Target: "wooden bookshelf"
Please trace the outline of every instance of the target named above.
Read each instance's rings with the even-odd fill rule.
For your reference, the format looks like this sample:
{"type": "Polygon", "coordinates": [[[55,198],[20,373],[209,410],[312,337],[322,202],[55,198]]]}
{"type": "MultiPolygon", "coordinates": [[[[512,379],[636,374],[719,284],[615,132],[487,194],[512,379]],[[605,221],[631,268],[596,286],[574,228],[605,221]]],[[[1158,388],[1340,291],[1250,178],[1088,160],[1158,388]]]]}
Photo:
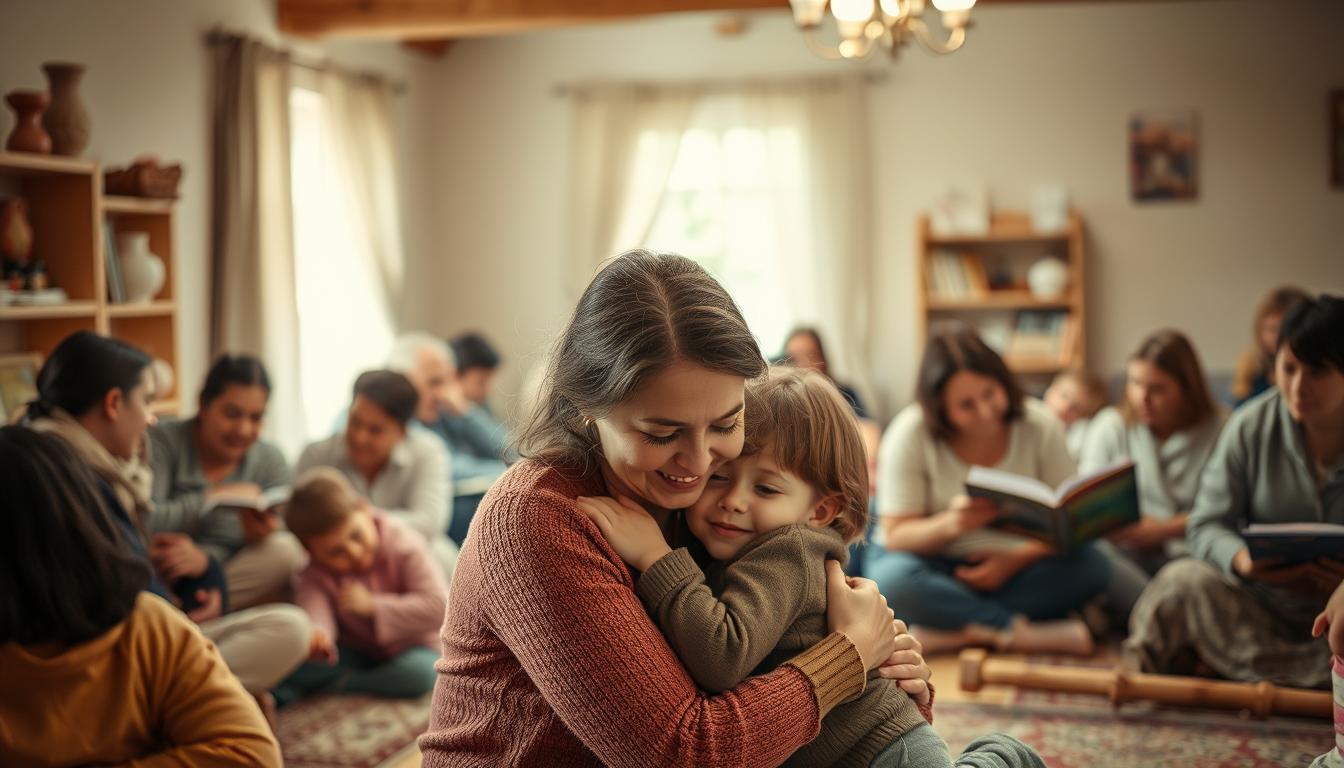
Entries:
{"type": "Polygon", "coordinates": [[[1034,232],[1028,214],[1003,210],[992,214],[988,233],[975,235],[934,234],[928,217],[921,217],[918,226],[918,313],[921,344],[932,330],[944,325],[965,324],[976,327],[991,345],[997,344],[1011,370],[1023,376],[1050,376],[1066,368],[1087,364],[1084,237],[1083,221],[1076,211],[1070,214],[1067,225],[1059,232],[1034,232]],[[1058,314],[1058,329],[1054,332],[1059,355],[1014,354],[1011,341],[1024,312],[1058,314]],[[1025,287],[1025,270],[1039,258],[1049,255],[1066,263],[1070,279],[1063,295],[1044,299],[1035,296],[1025,287]],[[965,266],[949,280],[949,261],[955,274],[957,263],[965,266]],[[1002,338],[1005,327],[1010,329],[1007,338],[1002,338]]]}
{"type": "MultiPolygon", "coordinates": [[[[62,339],[76,330],[90,330],[126,341],[165,361],[177,372],[178,310],[174,287],[176,254],[173,233],[174,201],[103,195],[103,169],[92,161],[26,153],[0,152],[0,199],[18,195],[28,201],[28,217],[34,232],[34,257],[44,260],[51,285],[65,290],[70,300],[58,305],[0,305],[0,353],[36,352],[45,358],[62,339]],[[109,300],[105,256],[105,225],[117,232],[142,231],[149,233],[151,251],[164,261],[166,276],[162,290],[148,302],[116,304],[109,300]]],[[[176,413],[181,404],[177,391],[159,392],[155,412],[163,414],[176,413]]]]}

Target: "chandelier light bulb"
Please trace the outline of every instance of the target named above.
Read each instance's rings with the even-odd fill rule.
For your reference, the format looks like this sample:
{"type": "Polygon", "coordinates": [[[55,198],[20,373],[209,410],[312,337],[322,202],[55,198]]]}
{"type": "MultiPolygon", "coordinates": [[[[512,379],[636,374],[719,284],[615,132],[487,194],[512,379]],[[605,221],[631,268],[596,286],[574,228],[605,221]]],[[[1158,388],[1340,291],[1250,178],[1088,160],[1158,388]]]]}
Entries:
{"type": "Polygon", "coordinates": [[[933,5],[938,11],[947,12],[970,11],[975,4],[976,0],[932,0],[933,5]]]}
{"type": "Polygon", "coordinates": [[[863,23],[868,21],[874,13],[874,0],[831,0],[830,5],[831,11],[838,22],[863,23]]]}
{"type": "Polygon", "coordinates": [[[880,0],[880,7],[883,14],[890,19],[899,19],[903,14],[903,12],[901,0],[880,0]]]}
{"type": "Polygon", "coordinates": [[[807,28],[819,26],[823,18],[827,0],[790,0],[795,22],[800,27],[807,28]]]}

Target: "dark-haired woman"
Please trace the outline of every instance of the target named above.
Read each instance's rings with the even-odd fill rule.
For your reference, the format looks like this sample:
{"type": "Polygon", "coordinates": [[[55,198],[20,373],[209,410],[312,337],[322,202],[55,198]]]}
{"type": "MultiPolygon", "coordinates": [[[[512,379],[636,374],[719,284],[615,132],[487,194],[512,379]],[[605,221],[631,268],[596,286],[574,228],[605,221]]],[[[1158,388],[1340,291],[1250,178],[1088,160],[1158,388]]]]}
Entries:
{"type": "Polygon", "coordinates": [[[333,467],[347,476],[358,493],[383,512],[395,516],[425,538],[446,577],[452,578],[458,551],[446,533],[451,498],[449,457],[442,441],[429,431],[408,428],[419,406],[419,393],[405,375],[387,369],[363,372],[356,380],[344,431],[306,446],[296,465],[294,474],[300,478],[306,470],[319,466],[333,467]]]}
{"type": "Polygon", "coordinates": [[[151,509],[149,472],[138,460],[147,427],[155,422],[150,408],[155,392],[147,355],[126,343],[81,330],[67,337],[53,349],[37,377],[38,400],[29,406],[28,423],[33,429],[60,436],[98,476],[114,517],[123,526],[127,548],[136,556],[152,560],[156,568],[149,589],[181,603],[187,614],[218,647],[222,656],[249,692],[260,697],[306,658],[311,627],[304,612],[293,605],[267,605],[221,616],[228,597],[216,560],[203,554],[194,554],[190,539],[183,534],[158,534],[147,551],[146,526],[151,509]]]}
{"type": "Polygon", "coordinates": [[[1253,559],[1241,532],[1250,524],[1322,522],[1344,525],[1344,298],[1324,296],[1299,303],[1283,318],[1274,363],[1277,386],[1252,399],[1231,415],[1204,472],[1185,536],[1193,556],[1167,565],[1154,578],[1135,606],[1125,650],[1128,662],[1146,671],[1169,673],[1211,672],[1235,680],[1264,680],[1300,687],[1326,686],[1329,681],[1329,648],[1324,638],[1311,639],[1312,623],[1326,599],[1344,577],[1344,563],[1328,559],[1295,564],[1253,559]]]}
{"type": "Polygon", "coordinates": [[[480,506],[451,587],[431,723],[420,744],[426,765],[554,765],[777,766],[818,733],[820,721],[833,707],[863,690],[865,671],[885,665],[929,715],[928,670],[913,639],[898,628],[871,582],[834,577],[828,588],[830,637],[771,672],[713,697],[699,691],[639,602],[632,573],[577,506],[578,496],[623,495],[639,503],[669,532],[674,511],[698,500],[709,474],[742,451],[745,380],[765,373],[766,363],[733,300],[699,265],[680,257],[634,250],[609,262],[588,286],[552,355],[545,387],[523,441],[524,457],[497,482],[480,506]]]}
{"type": "Polygon", "coordinates": [[[793,329],[785,341],[784,357],[790,365],[815,370],[829,378],[850,405],[856,417],[862,419],[867,419],[867,412],[857,391],[852,387],[833,378],[829,368],[829,364],[819,332],[815,328],[803,326],[793,329]]]}
{"type": "Polygon", "coordinates": [[[189,534],[196,549],[222,562],[232,609],[246,608],[283,597],[292,577],[305,560],[302,548],[293,537],[279,530],[277,515],[234,507],[217,508],[207,513],[212,501],[225,497],[259,499],[264,491],[290,484],[290,469],[278,446],[259,439],[270,393],[270,382],[263,364],[254,357],[224,355],[211,366],[199,396],[197,414],[189,419],[164,421],[150,427],[154,509],[149,518],[151,531],[189,534]]]}
{"type": "Polygon", "coordinates": [[[147,564],[129,551],[100,491],[97,477],[62,439],[20,427],[0,427],[0,497],[6,501],[0,519],[0,764],[16,768],[51,765],[176,764],[199,766],[282,765],[279,750],[260,711],[227,668],[214,646],[174,607],[146,591],[151,575],[147,564]]]}
{"type": "Polygon", "coordinates": [[[1079,461],[1081,471],[1088,474],[1125,459],[1135,462],[1141,521],[1113,533],[1101,547],[1111,561],[1112,574],[1107,593],[1108,607],[1120,627],[1126,627],[1131,610],[1153,574],[1170,560],[1185,555],[1185,524],[1196,497],[1200,475],[1215,445],[1227,412],[1210,395],[1196,351],[1188,339],[1176,330],[1161,330],[1145,338],[1127,362],[1125,396],[1120,406],[1104,409],[1091,421],[1079,461]]]}
{"type": "Polygon", "coordinates": [[[950,649],[975,644],[1013,650],[1088,654],[1094,649],[1091,635],[1081,620],[1064,617],[1104,589],[1110,571],[1105,557],[1091,545],[1060,554],[1037,542],[988,527],[999,511],[990,500],[967,498],[963,486],[971,466],[982,466],[1031,477],[1055,488],[1075,472],[1059,420],[1039,401],[1027,398],[1001,358],[971,331],[930,337],[920,367],[916,402],[898,414],[884,436],[879,453],[878,512],[875,545],[868,548],[865,572],[878,583],[897,613],[908,620],[926,648],[950,649]]]}

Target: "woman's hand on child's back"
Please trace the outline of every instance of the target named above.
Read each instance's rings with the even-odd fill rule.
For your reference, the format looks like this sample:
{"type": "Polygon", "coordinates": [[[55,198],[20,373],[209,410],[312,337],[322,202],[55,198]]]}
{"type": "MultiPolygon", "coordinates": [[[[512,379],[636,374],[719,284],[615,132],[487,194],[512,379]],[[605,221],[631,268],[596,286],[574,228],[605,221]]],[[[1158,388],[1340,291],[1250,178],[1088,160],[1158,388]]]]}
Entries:
{"type": "Polygon", "coordinates": [[[866,671],[870,671],[884,663],[896,650],[896,632],[893,612],[873,581],[868,579],[846,577],[838,561],[827,559],[827,618],[830,631],[843,633],[853,643],[863,662],[866,671]]]}
{"type": "Polygon", "coordinates": [[[928,682],[933,674],[922,655],[922,647],[917,638],[910,634],[904,621],[894,618],[893,625],[896,636],[894,642],[896,650],[888,657],[878,669],[878,674],[882,677],[893,680],[921,706],[927,705],[931,697],[931,690],[928,682]]]}
{"type": "Polygon", "coordinates": [[[656,562],[671,551],[657,522],[637,503],[627,498],[615,499],[608,497],[578,497],[578,509],[597,526],[610,545],[625,562],[640,572],[646,571],[656,562]]]}

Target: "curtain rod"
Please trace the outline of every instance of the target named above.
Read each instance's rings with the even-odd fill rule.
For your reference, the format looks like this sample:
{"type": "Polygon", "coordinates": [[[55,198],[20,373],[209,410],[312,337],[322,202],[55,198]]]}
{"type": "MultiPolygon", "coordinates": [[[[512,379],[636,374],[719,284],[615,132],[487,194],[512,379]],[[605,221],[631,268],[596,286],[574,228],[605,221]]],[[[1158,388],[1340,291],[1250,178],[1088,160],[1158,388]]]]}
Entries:
{"type": "Polygon", "coordinates": [[[321,73],[331,72],[386,83],[393,93],[400,95],[407,93],[409,89],[406,81],[393,79],[374,71],[359,71],[348,69],[328,58],[320,59],[311,59],[290,49],[277,47],[244,34],[231,32],[221,28],[216,28],[209,31],[206,36],[207,45],[215,46],[227,44],[237,40],[245,40],[250,41],[288,59],[292,66],[321,73]]]}
{"type": "Polygon", "coordinates": [[[866,70],[857,74],[807,74],[777,77],[762,76],[757,77],[726,78],[685,81],[672,80],[666,81],[599,81],[572,83],[555,83],[551,90],[552,96],[563,97],[585,88],[607,86],[630,86],[656,88],[683,88],[701,90],[708,93],[725,92],[752,86],[767,85],[778,85],[786,83],[817,84],[853,77],[866,84],[879,84],[888,80],[891,74],[882,70],[866,70]]]}

